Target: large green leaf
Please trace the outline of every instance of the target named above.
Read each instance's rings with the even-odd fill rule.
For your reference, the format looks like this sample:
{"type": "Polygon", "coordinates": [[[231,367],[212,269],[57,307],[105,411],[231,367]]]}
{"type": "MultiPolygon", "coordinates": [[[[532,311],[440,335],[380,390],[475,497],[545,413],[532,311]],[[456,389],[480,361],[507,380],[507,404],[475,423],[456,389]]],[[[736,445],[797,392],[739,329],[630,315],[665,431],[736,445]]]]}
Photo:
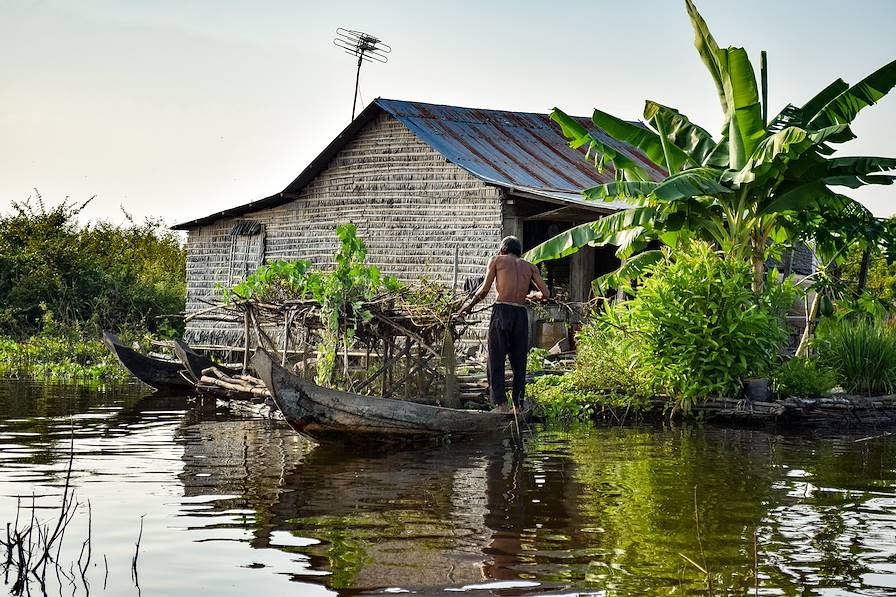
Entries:
{"type": "Polygon", "coordinates": [[[557,235],[528,251],[523,257],[533,263],[561,258],[572,254],[586,246],[603,246],[609,244],[629,248],[637,237],[648,229],[652,229],[657,210],[652,207],[636,207],[606,216],[596,221],[578,225],[557,235]],[[631,230],[636,230],[633,238],[631,230]]]}
{"type": "Polygon", "coordinates": [[[706,130],[694,124],[684,115],[677,110],[649,100],[645,103],[644,116],[653,128],[659,130],[660,121],[670,142],[689,156],[692,163],[698,166],[703,165],[707,157],[711,154],[717,143],[706,130]]]}
{"type": "Polygon", "coordinates": [[[659,183],[651,181],[617,181],[611,183],[601,184],[583,191],[583,195],[588,199],[594,201],[611,201],[621,199],[637,199],[647,197],[655,190],[659,183]]]}
{"type": "MultiPolygon", "coordinates": [[[[595,108],[592,118],[594,123],[611,137],[619,141],[630,145],[642,151],[648,159],[662,169],[667,169],[666,158],[660,137],[658,134],[642,125],[626,121],[595,108]]],[[[678,147],[672,146],[669,155],[669,162],[670,175],[680,170],[681,166],[689,161],[689,156],[678,147]]]]}
{"type": "Polygon", "coordinates": [[[642,277],[654,265],[663,259],[664,253],[660,250],[650,250],[639,253],[624,261],[620,267],[613,272],[598,277],[592,284],[597,294],[606,294],[610,289],[614,289],[642,277]]]}
{"type": "Polygon", "coordinates": [[[896,158],[864,156],[849,157],[845,156],[830,159],[826,161],[826,173],[829,175],[865,175],[880,172],[896,171],[896,158]]]}
{"type": "Polygon", "coordinates": [[[691,197],[707,195],[712,196],[727,195],[734,192],[729,188],[717,182],[718,172],[712,169],[702,168],[693,168],[665,179],[652,193],[658,200],[670,202],[691,197]]]}
{"type": "Polygon", "coordinates": [[[719,60],[723,76],[723,84],[727,105],[729,152],[730,166],[735,169],[742,168],[760,142],[765,138],[766,134],[754,71],[745,50],[741,48],[727,48],[720,51],[719,60]]]}
{"type": "Polygon", "coordinates": [[[617,179],[646,181],[653,178],[639,163],[606,144],[574,118],[568,115],[558,108],[554,108],[551,114],[551,119],[560,125],[562,133],[569,141],[569,146],[575,149],[587,146],[586,157],[594,156],[595,167],[600,171],[605,163],[612,164],[615,170],[617,179]]]}
{"type": "Polygon", "coordinates": [[[827,104],[849,88],[849,84],[845,82],[842,78],[838,78],[823,89],[799,109],[799,112],[801,120],[799,124],[802,128],[806,128],[806,124],[814,118],[827,104]]]}
{"type": "Polygon", "coordinates": [[[825,184],[831,186],[845,186],[853,189],[868,185],[891,185],[896,180],[896,176],[888,175],[842,175],[838,176],[833,176],[822,179],[825,184]]]}
{"type": "Polygon", "coordinates": [[[838,124],[850,124],[859,112],[866,107],[874,104],[886,95],[896,84],[896,59],[876,71],[855,85],[839,94],[820,109],[817,114],[808,123],[813,128],[820,128],[838,124]]]}
{"type": "Polygon", "coordinates": [[[761,207],[757,214],[760,217],[788,211],[799,211],[814,208],[828,207],[838,209],[843,206],[843,197],[833,192],[819,180],[806,183],[799,184],[774,196],[761,207]]]}
{"type": "Polygon", "coordinates": [[[726,115],[726,119],[723,130],[727,130],[728,126],[727,102],[722,69],[719,60],[720,49],[714,38],[710,32],[707,24],[698,11],[692,0],[685,0],[686,7],[695,33],[695,45],[702,60],[709,71],[717,90],[722,108],[726,115]]]}
{"type": "Polygon", "coordinates": [[[587,222],[564,231],[524,253],[523,258],[534,264],[544,261],[561,258],[573,254],[597,238],[598,234],[594,225],[598,222],[587,222]]]}
{"type": "Polygon", "coordinates": [[[818,147],[828,139],[842,131],[845,125],[839,125],[812,132],[796,127],[789,127],[775,133],[762,141],[745,166],[733,176],[732,181],[737,186],[777,177],[783,172],[789,162],[798,158],[811,148],[818,147]]]}

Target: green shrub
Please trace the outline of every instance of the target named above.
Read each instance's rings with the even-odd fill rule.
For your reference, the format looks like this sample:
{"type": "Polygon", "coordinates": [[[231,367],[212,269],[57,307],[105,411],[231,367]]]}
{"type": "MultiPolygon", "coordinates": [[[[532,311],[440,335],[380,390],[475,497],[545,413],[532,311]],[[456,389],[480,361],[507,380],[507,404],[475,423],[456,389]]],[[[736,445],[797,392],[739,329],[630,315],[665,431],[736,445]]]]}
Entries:
{"type": "Polygon", "coordinates": [[[548,350],[543,348],[537,347],[530,349],[527,355],[527,361],[526,370],[528,374],[539,373],[545,369],[545,359],[548,354],[548,350]]]}
{"type": "Polygon", "coordinates": [[[160,220],[149,220],[139,225],[129,219],[125,225],[115,225],[108,222],[80,225],[76,219],[86,203],[79,206],[65,201],[53,207],[46,206],[38,194],[35,201],[12,202],[12,214],[0,214],[0,334],[22,339],[37,333],[43,313],[50,310],[63,325],[88,324],[93,330],[132,327],[153,330],[161,323],[157,316],[182,312],[185,306],[185,251],[178,236],[167,230],[160,220]]]}
{"type": "Polygon", "coordinates": [[[815,343],[821,362],[837,372],[843,381],[845,391],[869,395],[886,394],[894,393],[896,387],[896,331],[879,320],[857,319],[825,320],[825,325],[819,327],[815,343]]]}
{"type": "Polygon", "coordinates": [[[625,333],[624,321],[620,319],[620,312],[624,315],[624,310],[609,310],[598,318],[585,324],[576,335],[577,354],[575,376],[581,388],[611,396],[628,396],[634,399],[648,398],[656,394],[659,389],[651,375],[638,362],[637,355],[640,350],[639,337],[625,333]]]}
{"type": "Polygon", "coordinates": [[[715,395],[739,395],[744,379],[768,374],[787,335],[780,312],[797,298],[793,284],[771,284],[772,293],[758,299],[751,290],[752,273],[748,264],[714,251],[707,243],[696,242],[653,265],[634,298],[623,305],[621,318],[638,340],[637,367],[645,369],[664,390],[676,398],[678,407],[687,413],[695,400],[715,395]]]}
{"type": "Polygon", "coordinates": [[[808,397],[820,395],[828,392],[838,384],[838,376],[834,370],[822,364],[818,360],[814,359],[796,357],[785,362],[773,372],[772,379],[774,391],[781,397],[788,396],[808,397]]]}
{"type": "Polygon", "coordinates": [[[569,422],[575,420],[590,420],[600,406],[639,410],[647,407],[656,389],[651,380],[643,371],[634,366],[632,342],[618,327],[608,325],[607,319],[598,319],[587,322],[576,335],[577,351],[576,367],[573,372],[563,376],[547,375],[538,379],[527,387],[527,394],[536,401],[539,414],[549,420],[557,422],[569,422]]]}

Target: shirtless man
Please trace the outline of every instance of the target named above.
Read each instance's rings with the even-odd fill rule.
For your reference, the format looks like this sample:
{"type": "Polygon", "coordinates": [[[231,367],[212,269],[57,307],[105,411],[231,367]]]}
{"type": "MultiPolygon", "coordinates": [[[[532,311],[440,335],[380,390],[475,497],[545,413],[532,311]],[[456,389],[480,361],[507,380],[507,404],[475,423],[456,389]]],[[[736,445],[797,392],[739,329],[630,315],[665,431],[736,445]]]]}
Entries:
{"type": "Polygon", "coordinates": [[[538,268],[521,258],[522,248],[521,242],[516,237],[508,236],[502,240],[499,253],[489,261],[484,282],[476,292],[471,302],[461,310],[461,315],[469,313],[474,305],[486,297],[494,283],[496,283],[496,301],[491,314],[488,336],[488,375],[491,399],[497,410],[507,410],[505,391],[504,361],[508,356],[513,373],[512,398],[517,407],[521,407],[523,403],[528,345],[528,318],[525,303],[527,299],[547,299],[551,294],[541,277],[538,268]],[[538,290],[529,292],[532,282],[538,290]]]}

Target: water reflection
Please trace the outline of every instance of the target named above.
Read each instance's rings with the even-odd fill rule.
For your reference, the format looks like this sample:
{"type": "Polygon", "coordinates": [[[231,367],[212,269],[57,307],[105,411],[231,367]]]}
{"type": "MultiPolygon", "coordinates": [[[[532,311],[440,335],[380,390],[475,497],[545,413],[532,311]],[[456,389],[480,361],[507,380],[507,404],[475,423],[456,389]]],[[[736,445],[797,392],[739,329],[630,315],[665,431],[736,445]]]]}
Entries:
{"type": "MultiPolygon", "coordinates": [[[[454,592],[503,595],[592,593],[617,595],[706,594],[706,577],[685,556],[709,571],[716,595],[752,594],[755,582],[753,560],[758,555],[761,591],[765,594],[888,595],[896,585],[896,496],[891,438],[856,443],[854,437],[773,436],[762,432],[694,427],[539,431],[529,438],[524,452],[496,440],[398,452],[350,452],[313,446],[277,422],[232,420],[210,404],[148,397],[130,387],[94,392],[0,385],[0,523],[14,515],[16,496],[32,496],[48,513],[61,488],[72,435],[75,449],[73,480],[81,501],[93,503],[94,551],[109,557],[108,593],[131,594],[136,590],[128,574],[140,517],[145,514],[140,580],[143,591],[181,596],[203,590],[235,595],[256,592],[347,595],[405,591],[427,594],[454,592]]],[[[93,590],[101,586],[102,571],[95,570],[93,590]]],[[[85,529],[77,518],[72,537],[85,529]]]]}

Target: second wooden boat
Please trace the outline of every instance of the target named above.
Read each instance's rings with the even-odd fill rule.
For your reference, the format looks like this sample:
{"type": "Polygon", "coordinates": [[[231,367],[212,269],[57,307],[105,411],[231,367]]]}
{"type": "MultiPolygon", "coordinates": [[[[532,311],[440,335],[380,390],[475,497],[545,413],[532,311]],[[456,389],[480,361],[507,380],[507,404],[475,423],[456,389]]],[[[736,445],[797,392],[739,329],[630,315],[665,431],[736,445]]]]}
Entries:
{"type": "MultiPolygon", "coordinates": [[[[258,348],[252,359],[254,368],[267,387],[286,420],[296,431],[316,441],[327,443],[408,442],[431,441],[451,437],[518,432],[514,414],[445,408],[398,400],[366,396],[322,387],[293,374],[278,364],[264,349],[258,348]]],[[[527,413],[519,413],[518,420],[520,426],[524,423],[527,413]]]]}
{"type": "Polygon", "coordinates": [[[121,364],[135,377],[156,390],[168,393],[184,393],[193,390],[193,385],[180,374],[185,368],[179,361],[158,359],[144,355],[126,346],[113,334],[109,332],[103,332],[103,342],[116,357],[121,364]]]}

